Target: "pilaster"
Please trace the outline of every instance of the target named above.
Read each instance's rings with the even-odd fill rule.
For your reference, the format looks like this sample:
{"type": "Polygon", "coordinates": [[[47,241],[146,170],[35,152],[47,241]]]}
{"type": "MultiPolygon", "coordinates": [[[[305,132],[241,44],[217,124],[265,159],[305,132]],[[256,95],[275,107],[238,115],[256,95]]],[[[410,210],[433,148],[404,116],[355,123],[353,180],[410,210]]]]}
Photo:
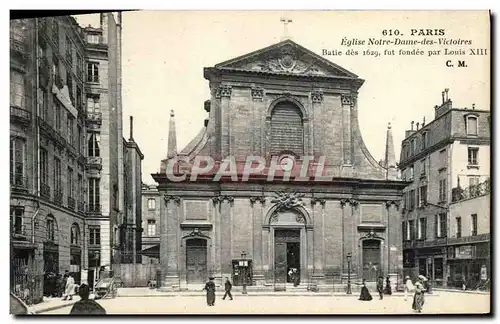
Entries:
{"type": "Polygon", "coordinates": [[[160,248],[162,269],[164,270],[165,281],[164,286],[175,290],[179,289],[179,243],[178,232],[179,234],[179,207],[181,200],[181,198],[177,196],[173,196],[165,195],[164,198],[166,210],[165,217],[162,214],[161,230],[161,244],[160,248]]]}
{"type": "Polygon", "coordinates": [[[312,198],[311,202],[313,213],[314,231],[312,240],[307,243],[313,246],[313,266],[312,277],[315,278],[320,279],[324,278],[324,272],[323,265],[325,260],[324,255],[325,251],[324,246],[324,211],[326,200],[319,198],[312,198]]]}
{"type": "Polygon", "coordinates": [[[257,285],[263,285],[265,281],[265,278],[263,270],[263,250],[262,243],[263,237],[262,228],[263,210],[263,206],[265,203],[265,197],[261,196],[257,197],[250,197],[250,203],[252,207],[253,219],[253,254],[253,269],[254,279],[257,285]]]}
{"type": "Polygon", "coordinates": [[[220,85],[216,91],[216,98],[220,100],[221,122],[221,150],[222,158],[228,157],[231,153],[230,148],[231,139],[230,118],[230,103],[232,91],[232,87],[228,85],[220,85]]]}

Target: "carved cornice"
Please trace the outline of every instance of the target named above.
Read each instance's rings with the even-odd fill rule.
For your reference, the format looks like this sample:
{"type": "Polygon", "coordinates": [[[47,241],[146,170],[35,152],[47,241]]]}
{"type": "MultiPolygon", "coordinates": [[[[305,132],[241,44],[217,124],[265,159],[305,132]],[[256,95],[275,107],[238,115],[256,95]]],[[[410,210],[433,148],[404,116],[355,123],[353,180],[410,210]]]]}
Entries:
{"type": "Polygon", "coordinates": [[[216,91],[216,98],[229,97],[227,98],[231,97],[232,91],[232,87],[227,85],[222,85],[218,87],[216,91]]]}
{"type": "Polygon", "coordinates": [[[349,95],[343,94],[341,96],[341,101],[342,105],[345,105],[354,106],[354,100],[353,96],[349,95]]]}
{"type": "MultiPolygon", "coordinates": [[[[297,223],[305,224],[307,222],[302,214],[297,214],[295,219],[297,223]]],[[[279,218],[279,214],[280,213],[276,212],[271,216],[270,221],[270,223],[274,223],[278,222],[279,218]]]]}
{"type": "Polygon", "coordinates": [[[323,92],[321,91],[313,91],[311,94],[312,102],[315,103],[321,103],[323,100],[323,92]]]}
{"type": "Polygon", "coordinates": [[[400,201],[396,200],[390,200],[386,201],[386,208],[388,209],[392,206],[390,205],[395,205],[397,209],[399,209],[400,203],[400,201]]]}
{"type": "Polygon", "coordinates": [[[179,205],[181,200],[182,199],[178,196],[166,195],[164,195],[164,199],[166,204],[168,204],[169,201],[172,200],[177,204],[179,205]]]}
{"type": "Polygon", "coordinates": [[[369,232],[365,232],[364,236],[361,237],[360,240],[363,239],[375,239],[384,240],[384,238],[376,234],[374,230],[370,230],[369,232]]]}
{"type": "Polygon", "coordinates": [[[276,212],[293,209],[297,207],[302,207],[303,205],[302,199],[301,199],[304,195],[303,193],[289,192],[283,192],[279,191],[274,193],[277,195],[271,202],[277,205],[276,212]]]}
{"type": "Polygon", "coordinates": [[[198,229],[200,228],[194,228],[191,232],[183,236],[182,239],[197,238],[203,238],[210,239],[212,238],[198,229]]]}
{"type": "Polygon", "coordinates": [[[264,196],[259,196],[257,197],[250,197],[249,200],[250,198],[250,202],[253,206],[254,203],[258,201],[259,202],[263,205],[264,204],[266,200],[264,196]]]}
{"type": "Polygon", "coordinates": [[[234,201],[234,197],[230,196],[216,196],[211,198],[214,204],[218,203],[222,203],[224,201],[229,201],[227,202],[233,203],[234,201]]]}
{"type": "Polygon", "coordinates": [[[315,205],[317,203],[321,204],[323,207],[326,203],[326,199],[321,198],[317,198],[313,197],[311,200],[311,205],[315,205]]]}
{"type": "Polygon", "coordinates": [[[359,205],[359,201],[351,198],[346,198],[348,199],[342,199],[341,198],[340,203],[342,207],[342,208],[347,204],[352,205],[350,206],[357,207],[355,206],[359,205]]]}
{"type": "Polygon", "coordinates": [[[264,89],[263,89],[259,87],[252,87],[251,91],[252,99],[255,100],[262,100],[264,95],[264,89]]]}

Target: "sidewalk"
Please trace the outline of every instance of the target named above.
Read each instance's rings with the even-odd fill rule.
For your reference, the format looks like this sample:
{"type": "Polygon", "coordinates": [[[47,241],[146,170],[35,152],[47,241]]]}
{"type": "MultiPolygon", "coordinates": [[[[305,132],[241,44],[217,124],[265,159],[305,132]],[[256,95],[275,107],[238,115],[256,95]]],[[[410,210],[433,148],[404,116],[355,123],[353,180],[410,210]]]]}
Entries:
{"type": "Polygon", "coordinates": [[[33,305],[28,308],[30,312],[37,314],[50,311],[53,310],[71,306],[75,304],[76,302],[80,300],[80,297],[74,295],[73,300],[68,300],[64,301],[59,298],[51,298],[43,297],[43,302],[33,305]]]}
{"type": "Polygon", "coordinates": [[[487,295],[491,293],[488,291],[470,290],[466,290],[447,288],[433,288],[434,291],[453,292],[458,293],[477,294],[487,295]]]}
{"type": "MultiPolygon", "coordinates": [[[[119,288],[117,297],[176,297],[205,296],[205,291],[196,291],[192,290],[186,291],[170,291],[166,290],[160,291],[155,289],[143,288],[119,288]]],[[[323,297],[327,296],[344,297],[353,297],[357,298],[359,296],[359,292],[353,291],[352,295],[348,295],[344,292],[320,291],[319,292],[289,291],[278,292],[272,291],[249,291],[245,296],[252,297],[270,296],[287,297],[301,296],[314,297],[323,297]]],[[[404,297],[404,292],[396,292],[391,295],[397,297],[404,297]]],[[[235,290],[234,288],[231,292],[235,295],[241,295],[241,289],[235,290]]],[[[437,296],[440,294],[434,293],[427,296],[437,296]]],[[[215,293],[223,293],[223,290],[219,290],[215,293]]],[[[372,291],[371,293],[373,296],[378,294],[372,291]]]]}

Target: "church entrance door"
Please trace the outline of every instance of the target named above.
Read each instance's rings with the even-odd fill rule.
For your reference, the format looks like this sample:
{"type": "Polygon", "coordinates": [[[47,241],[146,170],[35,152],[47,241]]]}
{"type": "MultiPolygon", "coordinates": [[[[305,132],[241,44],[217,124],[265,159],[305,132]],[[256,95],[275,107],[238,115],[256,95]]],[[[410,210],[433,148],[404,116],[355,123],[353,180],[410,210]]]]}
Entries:
{"type": "Polygon", "coordinates": [[[363,240],[363,278],[369,281],[375,281],[378,275],[381,275],[381,259],[380,240],[363,240]]]}
{"type": "Polygon", "coordinates": [[[207,244],[206,240],[200,239],[190,239],[186,241],[186,258],[187,280],[187,284],[202,284],[208,280],[207,273],[207,244]]]}
{"type": "Polygon", "coordinates": [[[297,283],[299,283],[301,265],[300,261],[300,230],[283,230],[275,229],[275,283],[279,285],[285,285],[285,283],[292,283],[295,277],[297,279],[297,283]]]}

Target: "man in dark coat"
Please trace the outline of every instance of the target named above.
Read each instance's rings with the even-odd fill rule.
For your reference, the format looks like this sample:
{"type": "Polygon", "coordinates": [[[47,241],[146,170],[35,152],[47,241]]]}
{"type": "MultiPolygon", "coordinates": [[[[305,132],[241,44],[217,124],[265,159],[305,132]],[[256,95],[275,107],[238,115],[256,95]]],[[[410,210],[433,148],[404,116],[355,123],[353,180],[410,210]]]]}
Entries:
{"type": "Polygon", "coordinates": [[[213,282],[214,278],[215,277],[210,277],[204,288],[205,291],[206,289],[206,295],[207,305],[210,306],[214,306],[215,300],[215,283],[213,282]]]}
{"type": "Polygon", "coordinates": [[[79,289],[79,293],[81,300],[75,303],[72,308],[70,312],[71,315],[106,315],[106,311],[103,307],[93,300],[89,300],[90,291],[89,286],[85,284],[82,284],[79,289]]]}
{"type": "Polygon", "coordinates": [[[383,298],[383,287],[384,289],[383,285],[384,281],[383,283],[383,277],[381,276],[379,276],[377,282],[377,290],[379,294],[381,301],[383,298]]]}
{"type": "Polygon", "coordinates": [[[231,299],[229,300],[233,300],[232,293],[231,295],[232,284],[229,279],[229,278],[226,277],[225,288],[225,293],[222,299],[225,300],[226,296],[227,296],[231,299]]]}
{"type": "Polygon", "coordinates": [[[392,289],[391,285],[390,278],[388,275],[386,278],[386,286],[384,292],[387,295],[392,295],[392,289]]]}

